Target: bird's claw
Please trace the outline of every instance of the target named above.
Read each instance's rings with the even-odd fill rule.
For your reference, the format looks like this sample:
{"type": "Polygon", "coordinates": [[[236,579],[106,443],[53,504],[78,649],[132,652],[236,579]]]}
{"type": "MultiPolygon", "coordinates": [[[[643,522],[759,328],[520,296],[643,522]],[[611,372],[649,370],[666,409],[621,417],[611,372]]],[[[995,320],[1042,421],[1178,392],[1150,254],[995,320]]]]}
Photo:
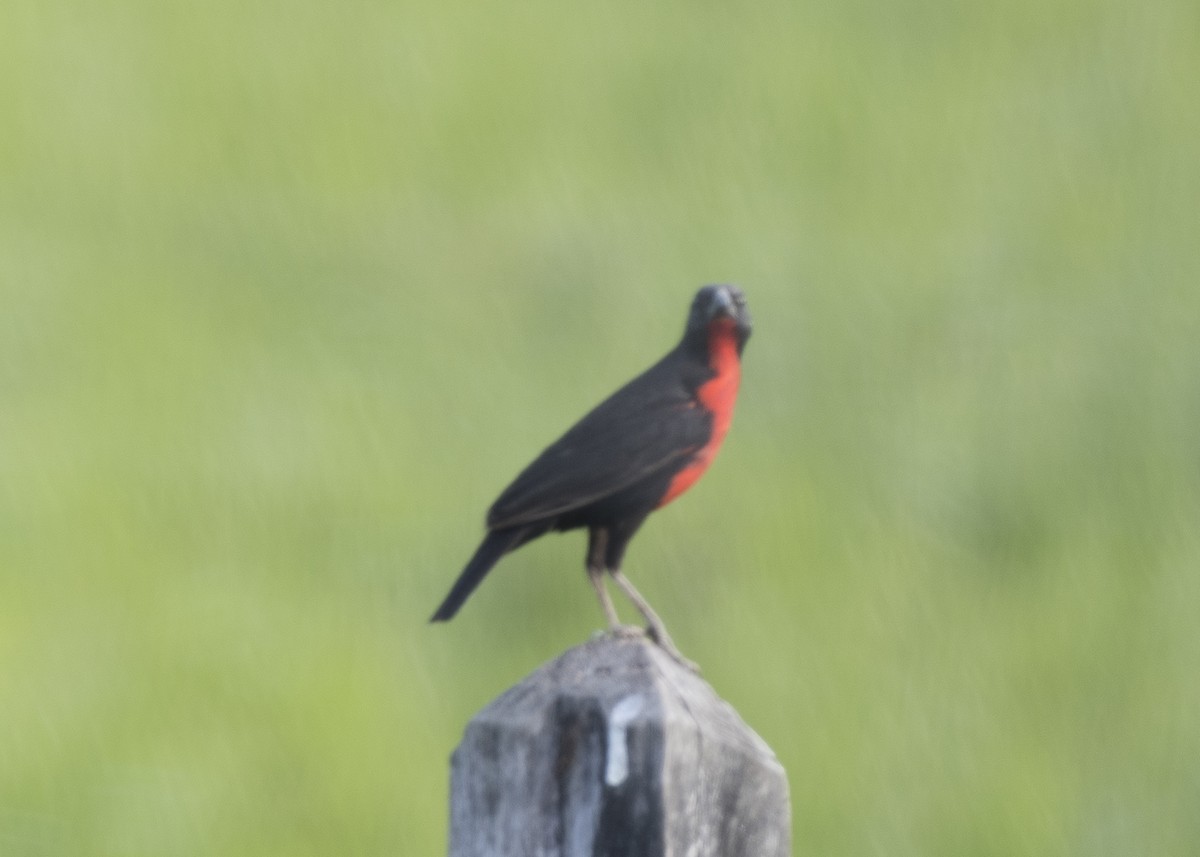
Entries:
{"type": "Polygon", "coordinates": [[[645,634],[664,652],[675,661],[686,669],[697,675],[701,672],[698,664],[682,655],[669,636],[662,629],[651,626],[645,629],[645,634]]]}
{"type": "Polygon", "coordinates": [[[640,638],[646,636],[653,638],[646,629],[636,625],[629,625],[617,624],[610,627],[607,632],[615,637],[625,639],[631,639],[640,638]]]}

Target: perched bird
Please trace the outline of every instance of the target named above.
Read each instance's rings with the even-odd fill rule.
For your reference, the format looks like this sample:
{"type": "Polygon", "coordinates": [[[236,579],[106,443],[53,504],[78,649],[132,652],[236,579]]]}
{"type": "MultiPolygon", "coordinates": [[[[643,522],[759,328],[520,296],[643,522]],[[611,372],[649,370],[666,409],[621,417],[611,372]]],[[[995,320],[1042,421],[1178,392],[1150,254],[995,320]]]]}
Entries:
{"type": "Polygon", "coordinates": [[[594,408],[524,469],[491,506],[486,519],[487,535],[430,621],[449,621],[501,556],[548,532],[588,528],[586,569],[611,628],[621,626],[603,579],[606,571],[644,617],[649,635],[668,652],[682,661],[661,620],[621,571],[621,562],[629,541],[650,513],[685,492],[710,465],[729,429],[740,379],[740,356],[752,329],[742,290],[730,285],[710,285],[699,290],[692,302],[682,340],[660,360],[594,408]]]}

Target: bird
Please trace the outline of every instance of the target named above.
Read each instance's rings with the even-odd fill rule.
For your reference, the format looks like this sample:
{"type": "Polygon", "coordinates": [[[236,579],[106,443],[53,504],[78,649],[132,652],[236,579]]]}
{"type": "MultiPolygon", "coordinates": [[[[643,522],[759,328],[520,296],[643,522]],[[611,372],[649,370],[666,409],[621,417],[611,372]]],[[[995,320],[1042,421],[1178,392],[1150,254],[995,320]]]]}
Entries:
{"type": "Polygon", "coordinates": [[[628,544],[651,512],[668,504],[692,486],[712,463],[730,427],[741,376],[741,355],[753,328],[743,292],[734,285],[708,285],[700,289],[692,299],[682,338],[666,355],[597,405],[536,457],[495,500],[486,515],[486,535],[429,621],[449,621],[502,556],[551,531],[588,530],[585,567],[611,631],[624,630],[604,583],[606,572],[646,621],[646,634],[671,656],[687,665],[659,617],[621,570],[628,544]]]}

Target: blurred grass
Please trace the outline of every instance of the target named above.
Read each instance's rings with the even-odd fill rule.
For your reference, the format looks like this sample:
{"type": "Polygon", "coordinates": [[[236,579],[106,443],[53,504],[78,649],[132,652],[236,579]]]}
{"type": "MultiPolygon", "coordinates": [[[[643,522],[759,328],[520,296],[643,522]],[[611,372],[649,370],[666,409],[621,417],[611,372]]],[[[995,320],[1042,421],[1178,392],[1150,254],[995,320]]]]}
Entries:
{"type": "Polygon", "coordinates": [[[914,855],[1191,854],[1200,838],[1200,629],[1200,371],[1200,215],[1199,13],[1186,2],[829,3],[560,5],[538,2],[493,11],[457,3],[15,3],[0,10],[0,672],[0,854],[27,855],[438,853],[444,850],[447,756],[467,718],[493,695],[600,624],[581,572],[582,537],[543,540],[509,559],[449,628],[423,623],[475,544],[486,504],[540,445],[675,341],[691,291],[705,281],[739,281],[756,316],[737,424],[717,466],[687,499],[658,514],[634,543],[627,568],[713,683],[772,744],[791,773],[797,853],[914,855]]]}

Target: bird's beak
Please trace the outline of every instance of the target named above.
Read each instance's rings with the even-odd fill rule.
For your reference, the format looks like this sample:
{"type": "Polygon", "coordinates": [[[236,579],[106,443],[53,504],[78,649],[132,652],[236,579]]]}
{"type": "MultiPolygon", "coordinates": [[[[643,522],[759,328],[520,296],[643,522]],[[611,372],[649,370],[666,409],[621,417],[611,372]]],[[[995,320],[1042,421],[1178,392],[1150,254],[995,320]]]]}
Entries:
{"type": "Polygon", "coordinates": [[[730,293],[727,289],[721,288],[714,293],[713,302],[710,308],[710,319],[714,319],[722,316],[735,319],[737,318],[737,310],[733,299],[730,293]]]}

